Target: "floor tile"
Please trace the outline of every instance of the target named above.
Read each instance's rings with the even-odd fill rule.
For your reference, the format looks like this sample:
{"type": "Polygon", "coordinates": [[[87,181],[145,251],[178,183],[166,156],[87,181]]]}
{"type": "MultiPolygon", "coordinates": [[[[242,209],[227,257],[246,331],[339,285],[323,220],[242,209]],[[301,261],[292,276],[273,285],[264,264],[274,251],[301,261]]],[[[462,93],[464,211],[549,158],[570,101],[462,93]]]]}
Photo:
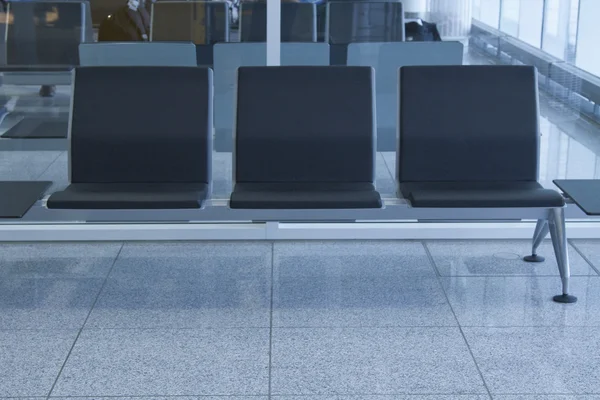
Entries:
{"type": "Polygon", "coordinates": [[[466,326],[600,326],[600,277],[571,277],[571,293],[578,297],[577,304],[559,304],[552,301],[553,296],[562,293],[561,279],[557,277],[442,277],[441,279],[451,304],[460,324],[466,326]]]}
{"type": "Polygon", "coordinates": [[[30,396],[24,397],[23,396],[17,397],[4,397],[0,396],[0,399],[7,399],[30,400],[38,400],[47,399],[47,397],[45,396],[38,396],[34,397],[30,396]]]}
{"type": "Polygon", "coordinates": [[[367,395],[349,396],[342,395],[324,396],[317,396],[311,395],[310,397],[306,396],[273,396],[272,398],[276,400],[306,400],[309,398],[312,400],[360,400],[364,399],[371,400],[415,400],[419,399],[428,400],[488,400],[490,399],[488,395],[377,395],[365,394],[367,395]]]}
{"type": "Polygon", "coordinates": [[[381,154],[388,168],[392,173],[392,177],[395,179],[397,167],[396,166],[396,152],[382,152],[379,154],[381,154]]]}
{"type": "Polygon", "coordinates": [[[589,262],[591,262],[597,271],[600,271],[600,240],[576,240],[572,242],[573,244],[589,262]]]}
{"type": "Polygon", "coordinates": [[[232,168],[233,163],[232,158],[232,153],[213,152],[212,168],[213,182],[212,197],[218,199],[228,199],[232,190],[232,181],[233,177],[232,168]]]}
{"type": "Polygon", "coordinates": [[[126,244],[118,259],[86,326],[108,328],[158,328],[245,327],[270,327],[271,267],[272,247],[271,243],[215,243],[197,242],[193,243],[160,243],[126,244]]]}
{"type": "Polygon", "coordinates": [[[121,243],[28,243],[26,244],[3,244],[0,248],[0,279],[19,278],[63,278],[67,279],[86,278],[105,278],[121,248],[121,243]]]}
{"type": "Polygon", "coordinates": [[[37,180],[58,157],[62,153],[57,151],[0,151],[0,180],[37,180]]]}
{"type": "Polygon", "coordinates": [[[119,243],[97,244],[70,244],[40,243],[38,244],[6,244],[0,247],[0,329],[60,329],[81,328],[93,304],[121,246],[119,243]]]}
{"type": "Polygon", "coordinates": [[[355,269],[361,267],[369,266],[373,274],[392,271],[403,276],[424,276],[435,277],[435,271],[420,242],[412,241],[403,241],[384,240],[380,241],[310,241],[278,242],[274,243],[274,263],[294,263],[300,267],[297,274],[305,274],[304,269],[309,268],[306,273],[313,274],[319,271],[319,265],[330,264],[355,269]]]}
{"type": "Polygon", "coordinates": [[[86,330],[82,333],[69,358],[52,394],[58,396],[131,396],[202,395],[266,395],[268,391],[268,363],[269,329],[259,329],[151,330],[86,330]]]}
{"type": "Polygon", "coordinates": [[[121,248],[122,243],[28,243],[26,244],[3,244],[0,248],[0,279],[21,278],[62,278],[66,279],[89,278],[105,278],[121,248]]]}
{"type": "Polygon", "coordinates": [[[492,400],[600,400],[600,395],[495,395],[492,400]]]}
{"type": "Polygon", "coordinates": [[[395,178],[388,166],[385,161],[383,157],[382,153],[377,153],[376,166],[376,189],[382,196],[387,198],[391,197],[395,197],[396,189],[395,178]]]}
{"type": "Polygon", "coordinates": [[[456,322],[440,284],[431,271],[430,263],[421,242],[396,242],[393,249],[384,249],[385,245],[375,246],[359,243],[353,244],[333,243],[327,244],[319,243],[275,244],[274,259],[274,301],[273,326],[298,327],[327,327],[410,326],[455,326],[456,322]],[[411,276],[412,273],[421,274],[429,272],[428,276],[411,276]]]}
{"type": "Polygon", "coordinates": [[[77,329],[82,327],[87,317],[104,281],[104,278],[81,278],[77,279],[33,278],[15,278],[0,280],[0,329],[77,329]]]}
{"type": "MultiPolygon", "coordinates": [[[[94,396],[93,400],[268,400],[268,396],[200,396],[202,397],[194,396],[165,396],[161,397],[151,396],[138,397],[134,396],[120,397],[102,397],[94,396]]],[[[56,400],[92,400],[90,397],[57,397],[53,396],[49,399],[56,400]]]]}
{"type": "Polygon", "coordinates": [[[0,397],[27,396],[47,396],[60,370],[75,339],[77,331],[56,330],[52,331],[46,330],[42,331],[32,330],[0,330],[0,397]]]}
{"type": "Polygon", "coordinates": [[[51,181],[52,185],[47,191],[47,193],[53,193],[62,190],[68,186],[69,182],[69,178],[68,174],[69,168],[69,161],[67,152],[63,152],[47,169],[39,178],[41,180],[51,181]]]}
{"type": "Polygon", "coordinates": [[[311,328],[299,329],[275,328],[273,332],[272,345],[272,395],[305,395],[322,394],[353,395],[374,393],[382,394],[485,394],[486,390],[462,336],[457,328],[345,328],[311,328]]]}
{"type": "Polygon", "coordinates": [[[600,357],[600,328],[583,327],[541,328],[472,328],[468,327],[463,330],[476,361],[492,394],[600,394],[600,369],[597,364],[600,357]]]}
{"type": "MultiPolygon", "coordinates": [[[[541,263],[528,263],[522,260],[523,256],[530,254],[531,250],[531,242],[526,240],[506,241],[471,240],[467,241],[436,241],[427,243],[440,275],[445,276],[527,275],[546,275],[559,276],[559,273],[552,246],[549,240],[544,241],[538,250],[538,254],[545,256],[547,261],[541,263]]],[[[571,246],[569,252],[571,275],[598,275],[589,265],[571,246]]]]}

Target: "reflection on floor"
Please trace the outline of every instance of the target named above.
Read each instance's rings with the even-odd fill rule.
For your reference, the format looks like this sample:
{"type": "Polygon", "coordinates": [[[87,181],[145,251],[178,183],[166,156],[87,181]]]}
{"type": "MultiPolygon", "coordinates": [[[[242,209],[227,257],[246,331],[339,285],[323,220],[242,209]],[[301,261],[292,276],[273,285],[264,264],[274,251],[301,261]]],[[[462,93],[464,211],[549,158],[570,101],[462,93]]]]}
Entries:
{"type": "MultiPolygon", "coordinates": [[[[579,114],[565,107],[546,94],[541,94],[542,129],[540,179],[545,186],[553,188],[552,180],[559,178],[600,178],[600,127],[580,117],[579,114]]],[[[14,139],[0,138],[0,180],[32,180],[39,179],[50,180],[54,182],[50,192],[63,188],[68,184],[68,170],[67,141],[54,139],[14,139]]],[[[8,96],[19,95],[19,100],[16,112],[5,119],[0,128],[0,135],[17,122],[20,114],[53,113],[58,117],[69,110],[70,87],[60,87],[55,99],[41,99],[38,95],[38,87],[25,87],[3,86],[0,90],[8,96]]],[[[227,198],[232,188],[232,159],[230,153],[213,153],[213,178],[214,186],[212,196],[216,198],[227,198]]],[[[377,160],[376,183],[378,189],[384,197],[395,197],[395,154],[392,152],[379,153],[377,160]]],[[[472,64],[490,63],[485,59],[474,53],[467,53],[466,62],[472,64]]]]}
{"type": "MultiPolygon", "coordinates": [[[[335,399],[600,399],[600,274],[600,241],[572,241],[570,248],[574,276],[571,290],[579,297],[579,304],[556,304],[550,298],[561,289],[554,257],[541,264],[526,264],[519,259],[530,250],[528,241],[473,242],[347,241],[343,242],[119,243],[8,244],[0,249],[0,397],[217,396],[210,399],[266,399],[270,398],[335,399]]],[[[543,244],[542,253],[551,255],[550,244],[543,244]]]]}

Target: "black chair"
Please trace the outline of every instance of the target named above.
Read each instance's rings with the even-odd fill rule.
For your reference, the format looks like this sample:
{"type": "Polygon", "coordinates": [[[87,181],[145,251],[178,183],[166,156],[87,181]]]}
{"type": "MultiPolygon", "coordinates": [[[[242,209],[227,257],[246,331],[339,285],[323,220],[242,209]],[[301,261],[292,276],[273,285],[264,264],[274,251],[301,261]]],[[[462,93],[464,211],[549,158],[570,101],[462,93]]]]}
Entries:
{"type": "Polygon", "coordinates": [[[196,45],[198,65],[211,67],[213,63],[213,44],[229,41],[229,10],[227,2],[186,1],[168,1],[156,2],[152,4],[151,18],[152,22],[151,35],[150,41],[170,41],[191,42],[196,45]]]}
{"type": "Polygon", "coordinates": [[[538,182],[539,147],[538,94],[536,71],[533,66],[422,66],[418,67],[402,67],[400,73],[400,133],[397,176],[400,194],[416,208],[489,208],[489,219],[502,219],[501,209],[509,208],[532,209],[548,209],[548,219],[538,220],[532,254],[526,261],[543,261],[536,253],[537,248],[550,229],[563,281],[563,295],[555,297],[555,301],[570,302],[575,298],[568,295],[568,282],[569,272],[564,224],[564,199],[558,192],[543,188],[538,182]]]}
{"type": "MultiPolygon", "coordinates": [[[[281,42],[317,42],[317,22],[316,5],[308,3],[281,3],[281,42]]],[[[265,2],[242,2],[241,7],[241,21],[240,42],[266,42],[266,19],[267,11],[265,2]]]]}
{"type": "Polygon", "coordinates": [[[93,35],[89,2],[85,0],[39,0],[31,2],[9,2],[8,11],[14,23],[8,24],[6,37],[7,65],[20,66],[35,66],[41,71],[48,66],[65,66],[65,70],[78,64],[78,44],[88,41],[93,41],[93,35]]]}
{"type": "Polygon", "coordinates": [[[331,65],[345,65],[347,58],[347,48],[350,43],[363,42],[396,42],[405,40],[404,13],[402,3],[398,1],[388,1],[380,0],[374,1],[332,1],[327,3],[326,39],[330,46],[330,55],[331,65]]]}
{"type": "Polygon", "coordinates": [[[48,208],[77,209],[183,209],[200,208],[207,195],[210,179],[212,122],[212,73],[211,69],[192,67],[81,67],[76,69],[70,136],[70,185],[66,190],[53,194],[48,201],[48,208]]]}
{"type": "Polygon", "coordinates": [[[230,208],[263,209],[309,209],[378,208],[382,206],[380,195],[374,188],[375,136],[373,70],[368,67],[241,67],[238,71],[238,85],[235,148],[235,184],[230,203],[230,208]]]}

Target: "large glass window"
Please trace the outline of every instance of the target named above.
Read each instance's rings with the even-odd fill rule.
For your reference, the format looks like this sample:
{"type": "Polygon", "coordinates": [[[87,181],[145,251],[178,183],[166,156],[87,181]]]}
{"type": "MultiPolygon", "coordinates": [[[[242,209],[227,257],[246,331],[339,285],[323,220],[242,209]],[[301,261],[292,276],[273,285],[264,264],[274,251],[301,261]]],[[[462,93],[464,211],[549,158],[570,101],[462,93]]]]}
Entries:
{"type": "Polygon", "coordinates": [[[598,19],[600,15],[600,1],[596,0],[581,0],[580,4],[579,19],[579,29],[577,37],[576,60],[575,62],[577,66],[595,75],[600,76],[600,55],[598,41],[600,34],[600,24],[598,19]]]}
{"type": "Polygon", "coordinates": [[[512,36],[518,36],[519,32],[519,22],[520,4],[521,0],[502,0],[501,17],[501,22],[500,27],[502,31],[512,36]]]}
{"type": "Polygon", "coordinates": [[[545,10],[544,32],[543,43],[543,50],[560,59],[566,60],[568,57],[569,31],[569,25],[572,20],[571,14],[573,10],[571,4],[573,0],[547,0],[545,10]]]}
{"type": "Polygon", "coordinates": [[[543,0],[502,0],[501,29],[506,34],[516,37],[533,46],[540,47],[541,43],[542,26],[544,2],[543,0]]]}
{"type": "Polygon", "coordinates": [[[495,28],[499,28],[500,14],[500,0],[481,0],[480,5],[480,14],[479,18],[482,22],[495,28]]]}
{"type": "Polygon", "coordinates": [[[533,46],[537,47],[541,47],[542,28],[543,18],[544,0],[520,0],[519,17],[519,21],[518,38],[533,46]]]}

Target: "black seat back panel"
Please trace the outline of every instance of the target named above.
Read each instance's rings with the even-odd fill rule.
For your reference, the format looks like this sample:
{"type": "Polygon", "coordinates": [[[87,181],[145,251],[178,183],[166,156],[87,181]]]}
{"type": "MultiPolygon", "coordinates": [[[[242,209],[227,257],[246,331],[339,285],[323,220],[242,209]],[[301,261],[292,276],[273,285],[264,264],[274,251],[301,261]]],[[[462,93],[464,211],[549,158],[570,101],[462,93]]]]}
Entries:
{"type": "Polygon", "coordinates": [[[367,67],[243,67],[238,70],[238,96],[237,103],[235,173],[237,182],[372,182],[374,178],[375,142],[373,95],[374,80],[372,68],[367,67]]]}
{"type": "Polygon", "coordinates": [[[210,177],[212,121],[212,71],[206,68],[186,67],[84,67],[76,69],[72,119],[70,131],[71,181],[77,183],[179,183],[208,182],[210,177]]]}
{"type": "Polygon", "coordinates": [[[536,181],[538,174],[538,148],[539,144],[538,95],[535,67],[525,66],[425,66],[419,67],[402,67],[400,74],[401,83],[400,102],[401,106],[398,175],[399,182],[440,181],[472,182],[481,181],[536,181]]]}

